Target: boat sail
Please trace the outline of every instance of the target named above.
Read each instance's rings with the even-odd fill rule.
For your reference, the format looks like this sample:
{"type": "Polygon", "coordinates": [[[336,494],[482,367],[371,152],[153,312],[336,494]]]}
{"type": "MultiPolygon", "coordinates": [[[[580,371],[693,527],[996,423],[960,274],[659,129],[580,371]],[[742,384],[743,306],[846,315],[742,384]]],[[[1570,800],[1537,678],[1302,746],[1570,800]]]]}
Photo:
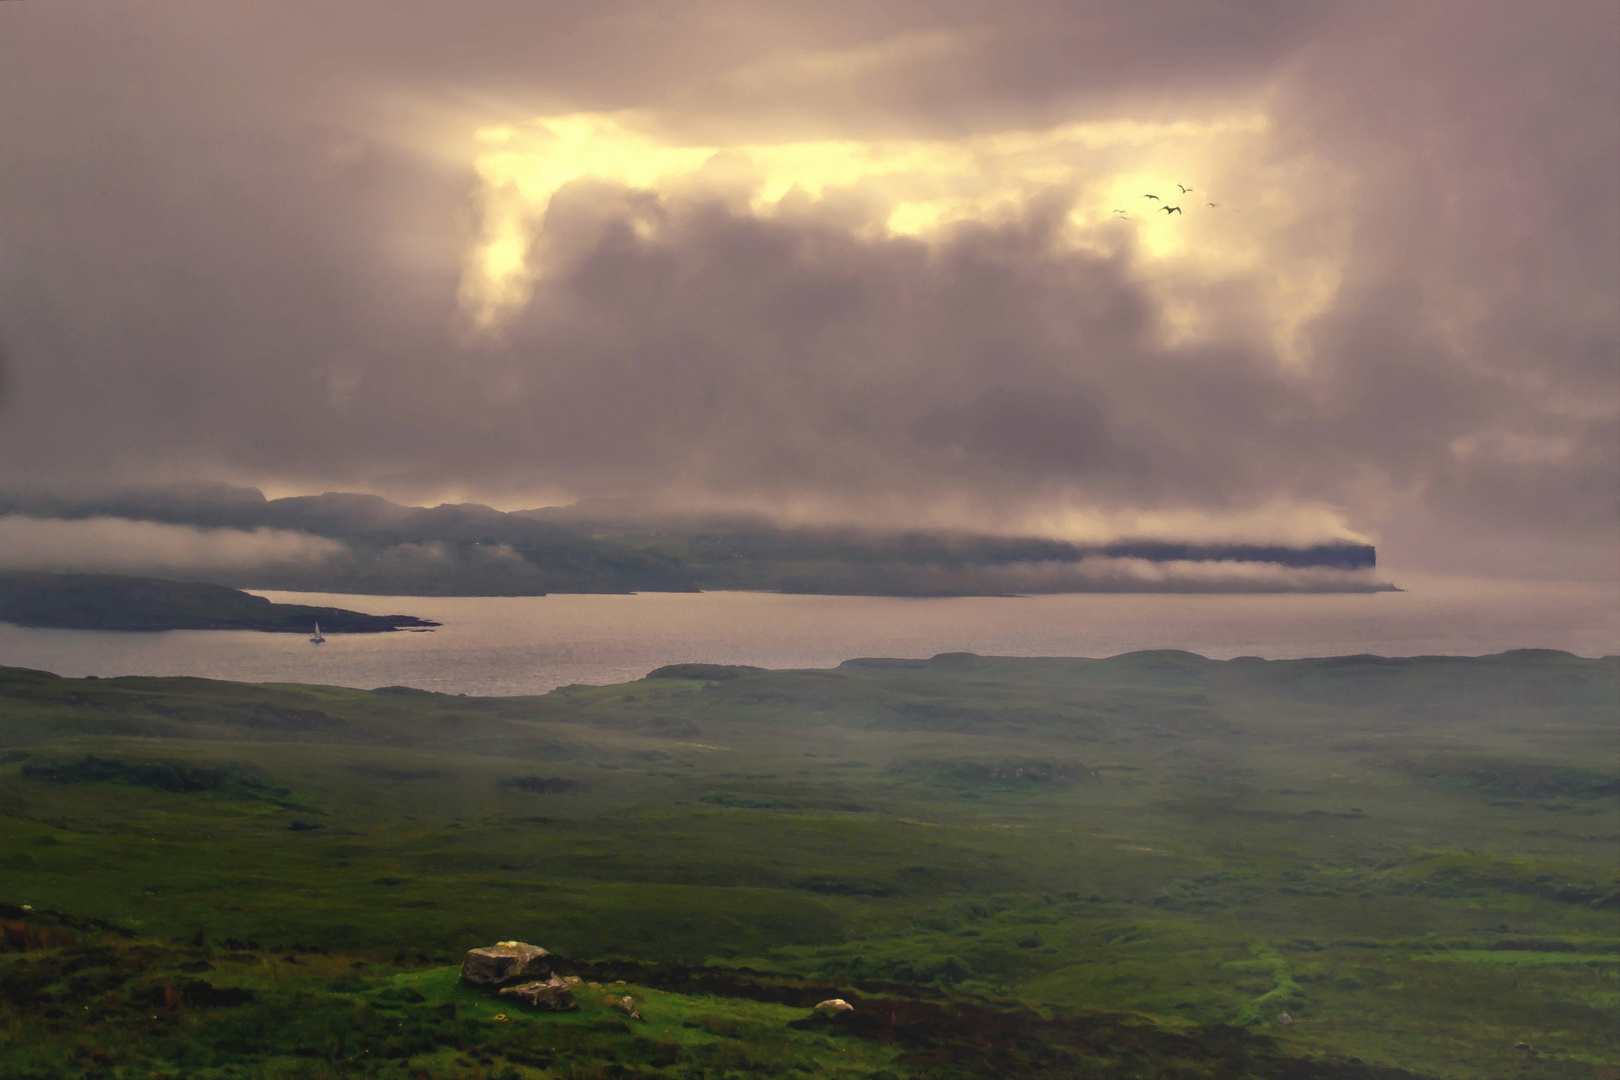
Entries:
{"type": "Polygon", "coordinates": [[[309,641],[314,644],[321,644],[327,640],[321,632],[318,621],[314,623],[314,632],[309,641]]]}

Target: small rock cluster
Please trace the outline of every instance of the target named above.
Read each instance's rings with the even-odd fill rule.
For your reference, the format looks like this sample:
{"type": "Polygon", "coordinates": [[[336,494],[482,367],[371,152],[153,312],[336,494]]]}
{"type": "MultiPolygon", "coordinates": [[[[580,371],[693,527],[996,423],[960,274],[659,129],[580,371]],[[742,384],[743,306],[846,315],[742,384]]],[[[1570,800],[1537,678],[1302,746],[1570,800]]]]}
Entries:
{"type": "Polygon", "coordinates": [[[465,983],[487,990],[495,990],[499,996],[547,1011],[569,1011],[578,1007],[572,990],[581,983],[576,977],[561,978],[554,975],[551,966],[551,954],[545,949],[519,941],[504,941],[491,946],[469,950],[463,964],[460,976],[465,983]]]}
{"type": "Polygon", "coordinates": [[[553,976],[545,981],[533,981],[499,989],[499,996],[512,999],[535,1008],[550,1011],[568,1011],[578,1008],[572,989],[580,981],[574,978],[561,978],[553,976]]]}
{"type": "Polygon", "coordinates": [[[624,1013],[631,1019],[644,1022],[633,997],[627,995],[619,999],[607,998],[603,1000],[605,1004],[624,1013]]]}

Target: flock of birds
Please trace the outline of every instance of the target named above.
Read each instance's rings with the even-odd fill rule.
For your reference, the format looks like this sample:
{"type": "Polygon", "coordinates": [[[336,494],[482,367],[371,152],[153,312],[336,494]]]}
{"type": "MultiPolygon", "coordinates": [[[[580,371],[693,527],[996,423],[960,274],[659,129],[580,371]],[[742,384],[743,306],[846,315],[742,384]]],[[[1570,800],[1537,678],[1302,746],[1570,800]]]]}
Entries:
{"type": "MultiPolygon", "coordinates": [[[[1184,214],[1180,205],[1171,206],[1166,203],[1155,194],[1147,193],[1142,197],[1162,203],[1156,210],[1169,214],[1184,214]]],[[[1177,183],[1181,195],[1192,194],[1193,189],[1177,183]]],[[[1130,215],[1124,209],[1117,209],[1112,212],[1124,219],[1129,219],[1130,215]]],[[[1218,208],[1220,204],[1213,202],[1207,202],[1207,208],[1218,208]]]]}

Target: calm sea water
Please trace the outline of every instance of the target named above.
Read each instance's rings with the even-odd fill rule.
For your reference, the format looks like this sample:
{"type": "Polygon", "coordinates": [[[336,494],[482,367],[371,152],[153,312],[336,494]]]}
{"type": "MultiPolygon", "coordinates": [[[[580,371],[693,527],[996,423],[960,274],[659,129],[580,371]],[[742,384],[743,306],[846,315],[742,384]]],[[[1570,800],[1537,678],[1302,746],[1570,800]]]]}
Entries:
{"type": "Polygon", "coordinates": [[[1312,596],[1069,595],[1016,598],[913,599],[797,596],[734,592],[518,598],[437,598],[264,593],[275,601],[337,606],[380,614],[411,614],[443,622],[435,632],[333,636],[317,647],[302,635],[181,631],[151,634],[29,629],[0,624],[0,664],[46,669],[65,675],[186,675],[249,681],[321,683],[366,688],[397,684],[477,695],[538,693],[571,683],[604,684],[634,679],[663,664],[690,661],[750,664],[773,668],[829,667],[859,656],[924,657],[953,650],[992,655],[1101,657],[1144,648],[1182,648],[1218,659],[1247,654],[1275,658],[1371,653],[1383,655],[1477,655],[1524,647],[1556,648],[1591,657],[1620,653],[1620,592],[1612,585],[1529,582],[1476,582],[1434,578],[1402,580],[1405,593],[1312,596]]]}

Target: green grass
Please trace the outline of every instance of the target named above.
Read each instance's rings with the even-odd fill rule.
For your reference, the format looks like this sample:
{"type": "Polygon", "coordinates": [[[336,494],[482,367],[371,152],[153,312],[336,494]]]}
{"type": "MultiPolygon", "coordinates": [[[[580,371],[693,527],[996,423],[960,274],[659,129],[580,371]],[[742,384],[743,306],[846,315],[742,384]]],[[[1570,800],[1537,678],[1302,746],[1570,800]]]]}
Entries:
{"type": "Polygon", "coordinates": [[[786,1026],[809,1010],[747,999],[677,994],[625,982],[580,986],[574,1013],[537,1013],[464,986],[453,968],[406,969],[338,955],[211,945],[202,941],[176,948],[143,941],[65,950],[41,959],[23,958],[0,965],[0,987],[26,993],[45,1007],[13,1014],[6,1027],[9,1049],[0,1076],[58,1075],[229,1077],[250,1076],[509,1077],[635,1075],[631,1070],[792,1075],[874,1076],[897,1055],[892,1047],[798,1031],[786,1026]],[[644,1022],[636,1024],[605,1002],[633,994],[644,1022]]]}
{"type": "Polygon", "coordinates": [[[1219,1075],[1269,1075],[1276,1060],[1309,1058],[1317,1069],[1403,1069],[1433,1077],[1584,1076],[1620,1066],[1617,729],[1620,664],[1541,652],[1463,659],[1211,662],[1185,653],[1140,653],[1103,661],[975,658],[855,662],[831,671],[766,672],[691,664],[630,684],[505,699],[145,678],[75,680],[0,668],[0,902],[36,909],[17,923],[72,929],[77,945],[0,958],[5,973],[101,947],[153,957],[121,990],[62,984],[79,1011],[50,1022],[27,993],[4,998],[0,1077],[195,1075],[406,1075],[404,1061],[438,1075],[584,1076],[618,1062],[627,1075],[972,1075],[963,1061],[1006,1075],[1219,1075]],[[478,1004],[454,986],[453,966],[467,947],[517,937],[584,964],[619,963],[681,1021],[671,1049],[632,1049],[650,1033],[599,1032],[587,1013],[477,1027],[478,1004]],[[113,992],[135,999],[160,966],[201,960],[256,992],[252,1006],[176,1006],[194,1041],[230,1047],[241,1016],[260,1016],[256,1048],[189,1065],[93,1004],[113,992]],[[857,996],[954,1011],[956,1028],[919,1013],[908,1036],[850,1026],[787,1028],[805,1004],[692,991],[692,966],[765,972],[857,996]],[[454,1038],[403,1058],[355,1057],[382,1029],[279,1058],[307,1023],[340,1031],[366,991],[337,986],[424,979],[424,1008],[455,1004],[454,1038]],[[544,1063],[513,1031],[581,1033],[575,1050],[544,1063]],[[1122,1023],[1142,1045],[1111,1058],[1096,1034],[1122,1023]],[[265,949],[327,949],[278,968],[265,949]],[[252,963],[210,944],[258,942],[252,963]],[[699,1014],[726,1037],[683,1026],[699,1014]]]}

